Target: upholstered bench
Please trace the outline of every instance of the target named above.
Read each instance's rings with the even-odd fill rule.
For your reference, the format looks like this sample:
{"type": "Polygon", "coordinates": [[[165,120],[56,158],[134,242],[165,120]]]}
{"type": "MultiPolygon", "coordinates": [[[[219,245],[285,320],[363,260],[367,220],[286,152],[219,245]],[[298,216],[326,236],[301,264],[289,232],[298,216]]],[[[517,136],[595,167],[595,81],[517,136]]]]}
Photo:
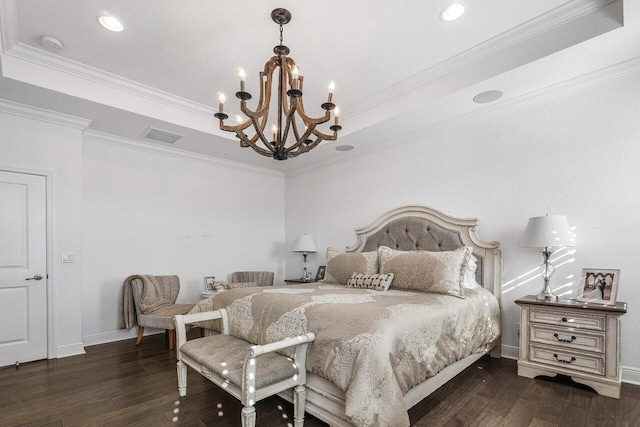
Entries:
{"type": "Polygon", "coordinates": [[[294,387],[294,422],[296,427],[302,426],[304,421],[306,369],[306,357],[309,344],[315,339],[315,335],[310,333],[263,345],[254,345],[243,340],[229,335],[228,319],[225,309],[213,311],[175,316],[177,339],[177,370],[179,396],[186,396],[187,374],[187,365],[240,400],[244,406],[242,413],[242,427],[255,427],[255,402],[294,387]],[[214,319],[221,319],[221,334],[212,335],[187,341],[185,325],[214,319]],[[295,349],[293,360],[277,352],[289,348],[295,349]]]}

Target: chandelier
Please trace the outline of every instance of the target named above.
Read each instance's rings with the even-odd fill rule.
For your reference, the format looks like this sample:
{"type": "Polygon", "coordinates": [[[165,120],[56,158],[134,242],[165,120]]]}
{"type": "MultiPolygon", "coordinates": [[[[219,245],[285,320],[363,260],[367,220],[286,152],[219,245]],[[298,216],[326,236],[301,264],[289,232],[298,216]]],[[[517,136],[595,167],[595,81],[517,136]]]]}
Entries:
{"type": "Polygon", "coordinates": [[[332,141],[337,139],[338,133],[342,128],[339,124],[339,110],[332,101],[335,86],[333,82],[329,85],[328,100],[320,105],[325,111],[323,116],[316,118],[309,117],[305,112],[303,101],[303,78],[294,60],[287,56],[290,52],[289,48],[283,44],[283,26],[291,21],[291,13],[282,7],[272,11],[271,18],[280,28],[280,44],[273,48],[275,55],[264,65],[264,70],[260,72],[260,94],[257,108],[252,111],[247,106],[247,101],[253,97],[245,89],[246,73],[240,68],[240,91],[235,93],[240,102],[240,108],[246,119],[236,115],[237,125],[228,125],[223,122],[230,117],[224,111],[225,95],[219,94],[219,111],[214,116],[218,119],[221,130],[235,133],[240,140],[240,147],[250,147],[259,154],[279,160],[283,160],[308,152],[324,140],[332,141]],[[270,139],[268,139],[265,129],[268,122],[274,72],[278,68],[277,81],[277,124],[272,125],[270,139]],[[329,127],[333,134],[327,134],[320,131],[317,126],[330,121],[332,111],[334,111],[334,124],[329,127]],[[250,137],[244,131],[256,132],[250,137]]]}

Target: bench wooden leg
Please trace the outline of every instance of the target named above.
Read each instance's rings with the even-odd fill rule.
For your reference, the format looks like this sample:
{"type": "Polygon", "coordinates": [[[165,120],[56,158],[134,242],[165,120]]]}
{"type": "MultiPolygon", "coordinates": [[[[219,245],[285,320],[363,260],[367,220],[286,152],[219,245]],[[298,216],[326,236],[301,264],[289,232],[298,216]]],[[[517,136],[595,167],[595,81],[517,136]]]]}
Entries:
{"type": "Polygon", "coordinates": [[[255,409],[253,406],[245,406],[242,410],[242,427],[255,427],[256,418],[255,409]]]}
{"type": "Polygon", "coordinates": [[[173,350],[175,346],[176,336],[176,331],[174,330],[167,330],[168,334],[168,345],[170,350],[173,350]]]}
{"type": "Polygon", "coordinates": [[[144,327],[140,326],[138,326],[138,334],[135,345],[139,345],[140,344],[143,338],[143,335],[144,327]]]}
{"type": "Polygon", "coordinates": [[[186,396],[187,386],[187,366],[181,361],[177,361],[177,370],[178,386],[179,396],[182,397],[186,396]]]}
{"type": "Polygon", "coordinates": [[[305,404],[306,396],[306,390],[304,386],[299,385],[294,388],[294,427],[302,427],[304,423],[305,404]]]}

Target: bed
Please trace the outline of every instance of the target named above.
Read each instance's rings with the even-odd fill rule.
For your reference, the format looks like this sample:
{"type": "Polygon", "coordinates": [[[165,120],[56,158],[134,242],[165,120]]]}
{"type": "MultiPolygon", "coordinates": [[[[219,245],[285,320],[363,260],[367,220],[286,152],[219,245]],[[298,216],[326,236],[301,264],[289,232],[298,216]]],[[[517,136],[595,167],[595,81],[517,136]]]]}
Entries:
{"type": "MultiPolygon", "coordinates": [[[[356,230],[357,242],[346,250],[350,253],[376,251],[382,246],[403,251],[427,250],[432,252],[451,251],[468,246],[477,260],[476,280],[483,288],[465,290],[465,298],[406,290],[391,289],[384,292],[368,289],[354,289],[335,284],[323,283],[277,287],[268,289],[244,288],[226,291],[210,299],[211,309],[226,308],[230,314],[231,334],[259,344],[273,341],[308,331],[316,333],[316,340],[310,349],[307,361],[307,382],[306,411],[333,426],[409,426],[408,410],[489,351],[493,357],[500,357],[500,292],[501,254],[498,242],[486,242],[478,238],[476,232],[477,218],[455,218],[434,209],[422,206],[404,206],[387,213],[369,226],[356,230]]],[[[291,401],[292,395],[284,392],[281,396],[291,401]]]]}

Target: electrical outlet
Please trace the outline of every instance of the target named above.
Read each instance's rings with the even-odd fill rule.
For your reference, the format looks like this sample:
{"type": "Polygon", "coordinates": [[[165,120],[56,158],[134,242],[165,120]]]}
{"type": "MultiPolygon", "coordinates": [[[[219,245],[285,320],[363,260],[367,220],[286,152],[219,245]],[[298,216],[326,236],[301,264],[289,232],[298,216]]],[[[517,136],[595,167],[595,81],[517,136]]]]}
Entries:
{"type": "Polygon", "coordinates": [[[185,229],[184,232],[184,236],[185,238],[189,238],[191,237],[190,232],[188,229],[185,229]]]}

